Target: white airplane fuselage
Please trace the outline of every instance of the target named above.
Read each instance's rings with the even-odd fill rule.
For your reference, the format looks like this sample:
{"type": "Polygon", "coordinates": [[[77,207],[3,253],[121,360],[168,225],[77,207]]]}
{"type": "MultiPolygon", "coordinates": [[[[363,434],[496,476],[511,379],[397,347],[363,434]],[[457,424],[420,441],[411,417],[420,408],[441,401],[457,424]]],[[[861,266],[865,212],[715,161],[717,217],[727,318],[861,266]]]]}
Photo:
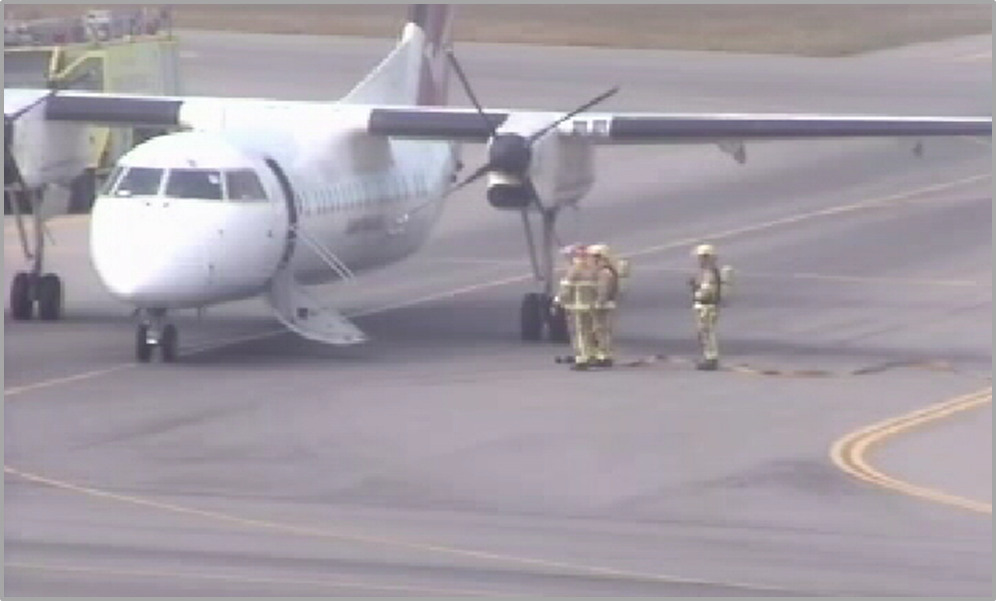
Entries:
{"type": "Polygon", "coordinates": [[[456,147],[449,143],[374,139],[350,124],[366,113],[360,106],[205,99],[185,106],[184,121],[193,131],[169,135],[146,142],[122,158],[119,167],[94,207],[91,229],[91,256],[98,275],[113,296],[140,309],[171,310],[204,307],[264,295],[276,275],[285,269],[301,284],[319,284],[400,261],[417,251],[426,241],[439,218],[456,169],[456,147]],[[207,186],[208,194],[182,187],[191,183],[207,186]],[[244,185],[249,172],[258,177],[258,187],[244,185]]]}

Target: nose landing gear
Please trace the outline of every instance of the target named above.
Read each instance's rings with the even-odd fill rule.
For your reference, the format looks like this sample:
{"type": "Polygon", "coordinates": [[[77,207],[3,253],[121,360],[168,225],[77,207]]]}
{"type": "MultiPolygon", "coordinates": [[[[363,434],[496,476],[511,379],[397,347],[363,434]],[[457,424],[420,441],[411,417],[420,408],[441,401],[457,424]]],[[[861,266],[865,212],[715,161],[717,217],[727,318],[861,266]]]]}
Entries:
{"type": "Polygon", "coordinates": [[[141,321],[137,327],[136,336],[136,360],[140,363],[150,363],[157,348],[163,363],[175,363],[178,358],[179,332],[177,327],[168,321],[168,316],[166,310],[144,310],[141,316],[141,321]]]}

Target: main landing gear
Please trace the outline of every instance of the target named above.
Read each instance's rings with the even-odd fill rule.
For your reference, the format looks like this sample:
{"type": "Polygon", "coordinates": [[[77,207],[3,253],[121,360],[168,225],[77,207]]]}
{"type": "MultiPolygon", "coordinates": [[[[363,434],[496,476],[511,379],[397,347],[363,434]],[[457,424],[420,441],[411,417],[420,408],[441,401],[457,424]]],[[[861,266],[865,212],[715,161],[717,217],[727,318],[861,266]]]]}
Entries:
{"type": "Polygon", "coordinates": [[[169,321],[167,312],[163,310],[142,310],[141,319],[136,331],[136,360],[140,363],[150,363],[157,349],[163,363],[175,363],[178,358],[179,332],[177,327],[169,321]]]}
{"type": "Polygon", "coordinates": [[[567,316],[563,309],[553,303],[557,283],[555,279],[555,259],[557,252],[557,242],[555,232],[558,209],[545,209],[539,213],[539,241],[535,232],[534,213],[523,211],[522,216],[535,281],[543,288],[540,292],[527,294],[522,301],[520,316],[521,335],[523,340],[529,342],[538,342],[546,339],[556,343],[568,343],[570,339],[567,322],[567,316]]]}
{"type": "Polygon", "coordinates": [[[64,301],[63,294],[63,285],[60,278],[53,274],[38,275],[32,272],[19,272],[15,276],[11,286],[10,297],[10,309],[12,318],[16,321],[30,321],[37,315],[38,319],[44,321],[57,321],[62,318],[64,301]]]}
{"type": "Polygon", "coordinates": [[[16,187],[5,189],[6,200],[15,216],[15,221],[24,256],[31,264],[30,270],[17,273],[12,282],[9,301],[11,318],[15,321],[30,321],[36,317],[42,321],[57,321],[62,319],[64,303],[64,286],[59,276],[45,272],[45,227],[37,209],[31,210],[36,194],[16,187]],[[30,210],[33,229],[33,236],[29,237],[25,222],[30,210]]]}

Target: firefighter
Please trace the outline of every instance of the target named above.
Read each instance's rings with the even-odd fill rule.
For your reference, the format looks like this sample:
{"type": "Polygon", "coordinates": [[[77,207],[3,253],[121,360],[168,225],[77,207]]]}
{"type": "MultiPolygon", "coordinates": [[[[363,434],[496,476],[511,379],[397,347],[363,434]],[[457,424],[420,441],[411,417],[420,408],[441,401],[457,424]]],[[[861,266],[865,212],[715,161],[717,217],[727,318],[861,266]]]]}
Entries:
{"type": "Polygon", "coordinates": [[[619,298],[621,276],[608,246],[603,244],[597,244],[588,248],[588,254],[592,257],[595,270],[596,294],[593,315],[595,350],[594,366],[610,368],[614,365],[614,320],[619,298]]]}
{"type": "Polygon", "coordinates": [[[723,295],[723,277],[719,267],[716,248],[708,243],[697,247],[693,253],[699,264],[699,272],[690,282],[693,296],[693,306],[702,354],[702,359],[698,364],[698,369],[705,371],[716,371],[719,367],[720,356],[717,335],[717,329],[723,295]]]}
{"type": "Polygon", "coordinates": [[[596,365],[597,343],[595,337],[594,311],[597,298],[597,272],[595,260],[585,247],[578,246],[571,251],[571,264],[560,285],[560,289],[554,303],[563,308],[567,314],[571,340],[575,355],[570,362],[574,371],[585,371],[596,365]]]}

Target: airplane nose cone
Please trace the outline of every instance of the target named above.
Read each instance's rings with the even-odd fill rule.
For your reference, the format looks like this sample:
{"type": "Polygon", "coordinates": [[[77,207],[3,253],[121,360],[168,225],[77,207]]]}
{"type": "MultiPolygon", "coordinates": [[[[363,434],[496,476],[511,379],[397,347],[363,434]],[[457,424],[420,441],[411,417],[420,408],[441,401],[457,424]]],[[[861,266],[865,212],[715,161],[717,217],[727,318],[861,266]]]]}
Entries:
{"type": "Polygon", "coordinates": [[[196,223],[177,219],[166,211],[157,211],[147,206],[130,206],[115,199],[95,207],[91,223],[91,254],[95,269],[109,292],[120,300],[141,308],[169,309],[196,306],[210,294],[210,275],[205,244],[196,223]]]}
{"type": "Polygon", "coordinates": [[[98,271],[104,284],[110,293],[118,299],[138,307],[149,308],[180,308],[190,305],[196,305],[201,297],[205,296],[210,284],[208,272],[206,266],[193,263],[182,263],[175,261],[137,260],[110,261],[104,260],[98,271]]]}

